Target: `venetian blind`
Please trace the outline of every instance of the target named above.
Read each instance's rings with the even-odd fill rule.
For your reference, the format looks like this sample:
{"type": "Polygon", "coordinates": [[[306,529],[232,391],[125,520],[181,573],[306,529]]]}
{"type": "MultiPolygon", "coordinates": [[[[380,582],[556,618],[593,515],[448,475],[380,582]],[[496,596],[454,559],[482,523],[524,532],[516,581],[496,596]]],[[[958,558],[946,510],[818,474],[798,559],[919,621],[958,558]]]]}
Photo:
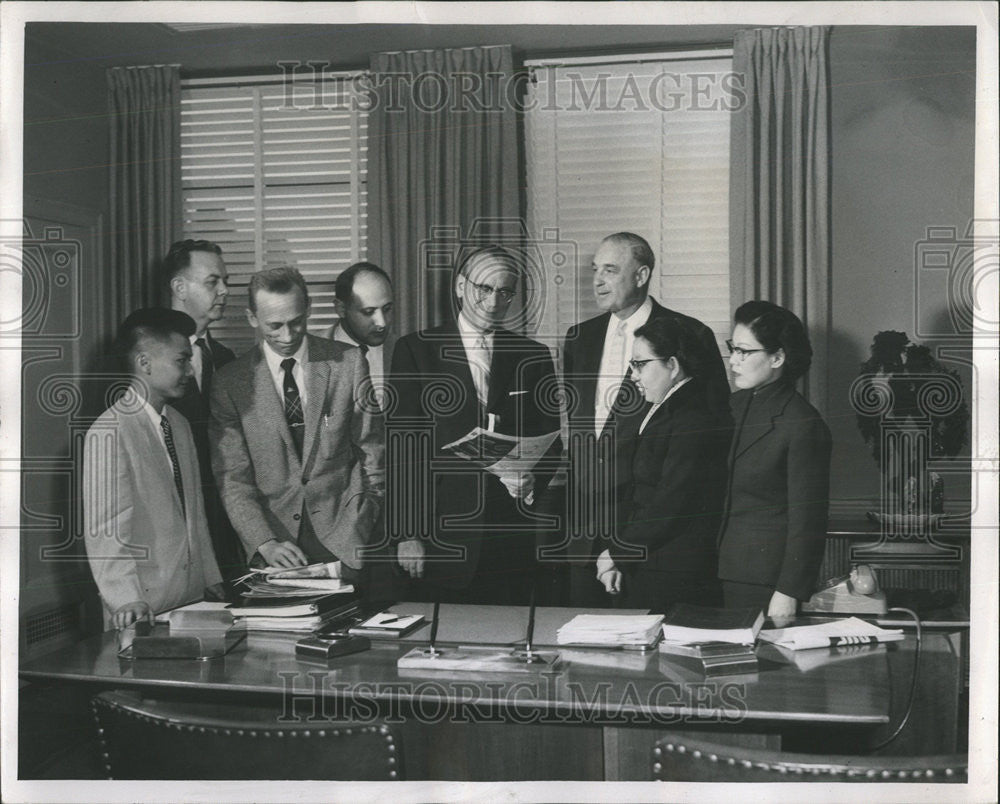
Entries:
{"type": "Polygon", "coordinates": [[[367,114],[356,94],[351,75],[339,74],[291,83],[281,76],[182,82],[181,161],[185,237],[214,240],[221,246],[230,277],[230,293],[225,319],[213,326],[213,334],[238,351],[251,345],[254,336],[245,319],[249,276],[259,268],[290,265],[300,269],[309,284],[312,303],[310,331],[320,335],[334,320],[332,283],[339,271],[366,255],[366,227],[367,114]]]}
{"type": "Polygon", "coordinates": [[[556,233],[576,262],[565,271],[552,270],[547,278],[542,332],[564,334],[568,326],[599,313],[593,300],[591,260],[600,240],[609,233],[628,230],[647,238],[657,259],[650,292],[660,303],[700,319],[714,330],[721,347],[730,327],[728,232],[730,113],[738,97],[732,92],[731,57],[663,59],[597,64],[534,64],[526,118],[529,224],[534,237],[552,240],[556,233]]]}

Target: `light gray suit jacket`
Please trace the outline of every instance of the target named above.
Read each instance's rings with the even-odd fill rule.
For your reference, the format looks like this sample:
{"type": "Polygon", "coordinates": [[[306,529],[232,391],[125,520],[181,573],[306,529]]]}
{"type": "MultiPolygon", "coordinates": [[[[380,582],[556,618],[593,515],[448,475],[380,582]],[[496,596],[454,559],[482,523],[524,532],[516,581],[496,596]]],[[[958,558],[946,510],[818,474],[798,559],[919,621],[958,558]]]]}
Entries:
{"type": "Polygon", "coordinates": [[[308,359],[303,368],[305,375],[304,443],[301,461],[297,455],[280,398],[259,345],[218,371],[211,388],[211,417],[209,431],[214,475],[229,518],[244,544],[248,558],[270,539],[296,540],[304,503],[318,539],[347,566],[357,569],[363,564],[357,550],[371,541],[384,494],[384,424],[381,415],[365,403],[367,380],[358,348],[308,335],[308,359]]]}
{"type": "Polygon", "coordinates": [[[157,613],[203,597],[206,587],[222,582],[207,529],[196,451],[189,426],[184,416],[168,405],[163,408],[172,429],[184,489],[185,512],[181,507],[174,482],[171,464],[160,434],[134,395],[128,393],[97,419],[88,431],[84,447],[84,479],[83,486],[85,542],[89,562],[108,615],[129,602],[144,601],[157,613]]]}

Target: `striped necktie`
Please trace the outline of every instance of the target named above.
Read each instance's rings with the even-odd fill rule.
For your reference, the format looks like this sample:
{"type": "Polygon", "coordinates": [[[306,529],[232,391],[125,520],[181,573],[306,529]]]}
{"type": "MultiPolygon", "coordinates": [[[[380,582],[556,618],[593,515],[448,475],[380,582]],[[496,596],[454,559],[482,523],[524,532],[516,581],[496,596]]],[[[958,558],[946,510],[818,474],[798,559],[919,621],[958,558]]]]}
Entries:
{"type": "Polygon", "coordinates": [[[172,428],[166,416],[161,414],[160,424],[164,440],[172,466],[172,470],[175,484],[182,510],[186,514],[186,509],[181,472],[172,433],[172,428]]]}

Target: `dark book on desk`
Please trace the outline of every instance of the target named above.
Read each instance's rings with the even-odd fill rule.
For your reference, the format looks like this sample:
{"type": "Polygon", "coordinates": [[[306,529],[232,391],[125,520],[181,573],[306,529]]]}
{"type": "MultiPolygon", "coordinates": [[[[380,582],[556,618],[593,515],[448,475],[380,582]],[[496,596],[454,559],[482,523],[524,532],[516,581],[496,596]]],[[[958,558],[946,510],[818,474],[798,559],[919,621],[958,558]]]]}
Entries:
{"type": "Polygon", "coordinates": [[[671,608],[664,620],[662,627],[663,639],[678,643],[711,642],[727,642],[745,644],[753,644],[764,622],[764,615],[761,610],[748,608],[736,609],[697,606],[692,604],[678,603],[671,608]]]}
{"type": "Polygon", "coordinates": [[[741,657],[754,655],[754,644],[746,644],[716,641],[688,643],[675,642],[663,639],[658,646],[661,653],[703,659],[721,657],[741,657]]]}
{"type": "Polygon", "coordinates": [[[704,659],[688,656],[670,655],[665,658],[676,665],[696,672],[707,678],[712,677],[754,674],[759,671],[759,663],[754,653],[741,656],[729,656],[705,658],[704,659]]]}
{"type": "Polygon", "coordinates": [[[248,600],[244,599],[237,603],[232,604],[228,607],[235,617],[306,617],[320,615],[327,617],[358,608],[358,601],[353,598],[346,599],[342,594],[320,594],[307,598],[297,596],[285,598],[281,597],[248,600]]]}

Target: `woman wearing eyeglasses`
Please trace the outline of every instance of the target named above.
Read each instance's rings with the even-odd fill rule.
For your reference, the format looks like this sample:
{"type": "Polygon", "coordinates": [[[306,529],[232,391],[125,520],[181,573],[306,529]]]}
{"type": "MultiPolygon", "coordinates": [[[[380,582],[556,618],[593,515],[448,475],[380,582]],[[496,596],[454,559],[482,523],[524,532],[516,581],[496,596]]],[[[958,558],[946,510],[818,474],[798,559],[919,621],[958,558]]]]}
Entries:
{"type": "Polygon", "coordinates": [[[665,612],[675,601],[710,605],[718,602],[715,546],[725,485],[726,457],[731,435],[731,422],[713,412],[707,403],[701,373],[707,363],[698,340],[674,317],[655,317],[636,330],[631,363],[632,379],[652,406],[641,423],[630,467],[633,479],[625,526],[618,529],[618,542],[599,554],[596,574],[608,592],[622,595],[625,607],[665,612]]]}
{"type": "Polygon", "coordinates": [[[790,311],[766,301],[749,301],[736,310],[732,338],[728,343],[735,392],[730,400],[735,432],[729,458],[729,482],[719,548],[719,571],[726,607],[761,607],[771,617],[793,617],[799,600],[808,599],[814,590],[825,547],[828,508],[831,433],[817,410],[795,390],[795,383],[810,367],[812,351],[803,323],[790,311]]]}

